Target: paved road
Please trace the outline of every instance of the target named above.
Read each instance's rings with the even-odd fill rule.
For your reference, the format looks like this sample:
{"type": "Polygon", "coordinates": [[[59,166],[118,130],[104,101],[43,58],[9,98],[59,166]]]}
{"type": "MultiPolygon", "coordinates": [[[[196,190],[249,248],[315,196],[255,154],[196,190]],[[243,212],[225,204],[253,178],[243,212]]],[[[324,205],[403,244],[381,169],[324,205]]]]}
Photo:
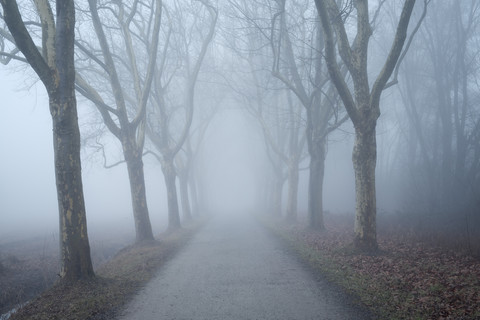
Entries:
{"type": "Polygon", "coordinates": [[[282,249],[281,245],[250,218],[217,217],[201,230],[184,249],[165,265],[159,273],[127,306],[118,319],[120,320],[149,319],[203,319],[207,320],[246,319],[368,319],[362,311],[348,304],[348,298],[321,281],[312,276],[300,262],[282,249]]]}

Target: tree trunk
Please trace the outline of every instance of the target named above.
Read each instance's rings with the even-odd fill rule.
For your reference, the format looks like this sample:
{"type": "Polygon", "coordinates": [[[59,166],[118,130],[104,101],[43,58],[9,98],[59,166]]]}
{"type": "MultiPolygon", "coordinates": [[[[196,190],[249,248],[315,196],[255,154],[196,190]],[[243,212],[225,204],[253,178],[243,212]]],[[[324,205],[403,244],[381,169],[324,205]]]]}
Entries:
{"type": "Polygon", "coordinates": [[[313,141],[310,150],[309,186],[308,193],[308,207],[309,227],[318,230],[322,230],[325,228],[323,214],[323,187],[325,163],[325,140],[313,141]]]}
{"type": "Polygon", "coordinates": [[[366,129],[362,128],[356,128],[355,143],[352,157],[355,175],[356,197],[356,215],[354,231],[354,242],[355,248],[361,251],[374,251],[378,249],[376,238],[376,199],[375,178],[376,156],[376,133],[375,124],[366,129]]]}
{"type": "Polygon", "coordinates": [[[178,200],[176,186],[176,174],[174,166],[172,161],[166,161],[162,164],[162,172],[163,172],[166,185],[167,193],[168,215],[168,229],[176,229],[181,228],[180,216],[179,213],[178,200]]]}
{"type": "Polygon", "coordinates": [[[291,161],[289,168],[289,180],[288,196],[287,205],[286,220],[290,222],[295,222],[297,219],[297,214],[298,192],[299,175],[298,166],[298,161],[291,161]]]}
{"type": "Polygon", "coordinates": [[[80,134],[77,120],[76,101],[73,93],[68,97],[63,97],[50,99],[50,107],[52,111],[55,171],[60,225],[60,238],[61,270],[60,275],[64,281],[70,282],[81,279],[93,277],[94,275],[90,254],[90,250],[87,231],[86,214],[83,191],[81,172],[80,147],[80,134]]]}
{"type": "Polygon", "coordinates": [[[192,218],[188,188],[188,174],[183,174],[179,177],[180,189],[180,193],[181,201],[182,205],[183,215],[186,220],[191,220],[192,218]]]}
{"type": "Polygon", "coordinates": [[[56,184],[59,209],[59,216],[61,268],[60,274],[63,282],[72,282],[80,279],[93,278],[94,274],[91,258],[87,229],[86,214],[82,183],[80,149],[80,133],[78,123],[77,106],[74,87],[75,77],[75,72],[73,56],[73,30],[75,23],[75,16],[73,2],[66,1],[57,4],[57,23],[55,45],[55,63],[58,73],[58,78],[53,89],[47,89],[50,101],[50,110],[52,118],[56,184]]]}
{"type": "Polygon", "coordinates": [[[142,154],[134,150],[128,143],[123,143],[123,149],[128,171],[130,185],[132,205],[135,225],[136,237],[136,242],[149,241],[154,240],[152,229],[150,221],[146,198],[146,191],[143,166],[142,154]]]}

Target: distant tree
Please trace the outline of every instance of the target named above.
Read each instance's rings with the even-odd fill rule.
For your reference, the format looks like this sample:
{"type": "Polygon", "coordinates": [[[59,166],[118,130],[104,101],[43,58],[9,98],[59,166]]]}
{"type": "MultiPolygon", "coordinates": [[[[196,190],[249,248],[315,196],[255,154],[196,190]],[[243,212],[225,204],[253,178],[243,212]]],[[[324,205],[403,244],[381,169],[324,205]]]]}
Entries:
{"type": "Polygon", "coordinates": [[[205,137],[212,120],[218,111],[219,105],[223,99],[221,91],[217,97],[210,92],[211,88],[208,88],[208,103],[214,106],[210,108],[205,108],[205,103],[202,103],[202,108],[196,112],[197,117],[193,120],[192,127],[182,149],[177,154],[175,158],[175,163],[179,180],[179,188],[183,214],[184,218],[188,220],[193,218],[193,215],[201,215],[205,209],[204,205],[199,198],[198,191],[199,187],[196,167],[205,137]]]}
{"type": "Polygon", "coordinates": [[[273,9],[268,1],[252,3],[246,1],[230,0],[227,13],[230,23],[228,28],[224,30],[225,44],[238,57],[231,67],[233,71],[229,79],[229,85],[242,105],[258,123],[264,139],[267,159],[270,167],[266,174],[265,185],[261,197],[265,200],[266,210],[274,216],[282,216],[282,202],[284,185],[288,178],[288,196],[286,206],[286,218],[291,221],[297,220],[297,203],[299,176],[299,165],[305,156],[304,112],[299,105],[299,100],[291,94],[279,80],[272,76],[271,67],[275,58],[269,44],[270,38],[266,34],[271,22],[264,16],[270,16],[273,9]]]}
{"type": "Polygon", "coordinates": [[[61,270],[60,275],[63,282],[71,282],[81,279],[94,277],[87,231],[86,216],[81,173],[80,146],[80,134],[78,124],[75,91],[74,45],[75,9],[73,0],[56,1],[55,18],[49,0],[38,0],[34,1],[36,12],[39,18],[42,32],[42,44],[40,50],[27,29],[18,7],[17,1],[9,0],[0,0],[3,10],[0,17],[6,24],[10,33],[3,29],[1,33],[3,38],[13,43],[15,47],[10,51],[5,51],[5,42],[2,41],[2,55],[7,57],[6,62],[15,59],[25,61],[31,66],[45,86],[49,99],[50,112],[52,116],[56,183],[60,222],[60,234],[61,270]],[[23,57],[17,56],[18,50],[22,53],[23,57]]]}
{"type": "Polygon", "coordinates": [[[399,87],[400,94],[406,113],[406,130],[410,134],[402,136],[402,142],[408,146],[407,153],[399,150],[399,157],[410,173],[408,181],[405,181],[405,202],[410,204],[407,209],[425,212],[435,216],[436,220],[442,216],[453,222],[464,223],[469,211],[478,216],[478,194],[480,194],[480,141],[479,74],[480,52],[479,39],[480,23],[480,5],[478,1],[471,0],[460,2],[434,2],[429,5],[429,13],[419,33],[414,53],[405,58],[399,75],[405,79],[399,87]]]}
{"type": "Polygon", "coordinates": [[[293,1],[290,7],[286,6],[287,0],[276,0],[277,6],[277,12],[273,15],[270,40],[274,59],[272,70],[272,74],[285,84],[284,85],[296,95],[306,111],[306,140],[310,157],[308,189],[308,212],[309,226],[314,229],[324,229],[323,208],[323,188],[328,135],[335,130],[347,120],[348,116],[342,114],[338,100],[338,96],[333,87],[325,70],[324,56],[324,40],[318,24],[308,25],[306,15],[309,11],[308,3],[300,1],[293,1]],[[292,22],[288,22],[290,15],[298,18],[291,18],[292,22]],[[301,20],[304,24],[298,24],[297,20],[301,20]]]}
{"type": "Polygon", "coordinates": [[[350,42],[346,28],[346,22],[349,12],[349,5],[341,9],[335,0],[315,0],[316,7],[321,21],[325,44],[325,58],[330,76],[342,100],[355,129],[355,143],[352,157],[355,175],[356,197],[356,211],[354,244],[357,250],[373,251],[377,249],[376,228],[376,204],[375,171],[377,154],[376,139],[376,126],[380,113],[380,97],[396,65],[407,37],[407,31],[411,15],[415,4],[415,0],[405,0],[391,49],[381,71],[370,89],[367,58],[369,43],[372,32],[369,16],[369,4],[367,0],[346,1],[356,13],[356,31],[355,38],[350,42]],[[353,91],[347,84],[338,64],[338,55],[346,67],[353,82],[353,91]],[[337,40],[338,54],[335,47],[335,35],[337,40]]]}
{"type": "Polygon", "coordinates": [[[174,161],[176,156],[183,146],[188,137],[193,118],[195,90],[199,73],[209,45],[213,38],[218,16],[217,9],[207,0],[199,0],[198,3],[193,2],[188,6],[184,3],[173,1],[172,8],[169,12],[169,29],[166,34],[164,46],[159,63],[154,67],[155,71],[154,86],[152,92],[151,107],[149,111],[147,125],[147,134],[159,154],[157,158],[161,164],[167,191],[168,214],[169,228],[174,229],[181,227],[176,182],[177,174],[174,161]],[[183,112],[185,116],[183,120],[179,120],[175,113],[183,112]]]}

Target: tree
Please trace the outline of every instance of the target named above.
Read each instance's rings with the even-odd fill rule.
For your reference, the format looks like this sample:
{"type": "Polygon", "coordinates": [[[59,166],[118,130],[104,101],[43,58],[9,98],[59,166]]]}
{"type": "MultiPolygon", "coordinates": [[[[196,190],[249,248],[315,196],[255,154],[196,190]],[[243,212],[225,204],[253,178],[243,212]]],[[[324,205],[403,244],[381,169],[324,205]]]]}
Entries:
{"type": "Polygon", "coordinates": [[[386,60],[371,89],[369,81],[367,57],[370,37],[372,33],[369,17],[369,9],[368,0],[355,0],[351,2],[356,10],[356,32],[354,40],[350,44],[345,24],[345,11],[340,9],[334,0],[315,0],[317,11],[319,15],[325,40],[325,58],[330,76],[341,98],[355,129],[355,143],[352,157],[355,175],[356,201],[356,209],[354,246],[359,250],[375,251],[377,247],[376,232],[376,205],[375,172],[377,152],[376,141],[376,126],[380,113],[380,97],[393,71],[402,52],[411,15],[415,4],[415,0],[405,0],[391,49],[386,60]],[[337,61],[337,53],[335,47],[334,32],[337,40],[338,54],[348,70],[353,82],[353,93],[347,84],[337,61]]]}
{"type": "Polygon", "coordinates": [[[480,130],[480,111],[478,107],[479,55],[478,35],[480,18],[480,4],[476,1],[465,1],[461,3],[457,2],[433,3],[429,5],[429,13],[420,31],[414,53],[409,55],[402,64],[400,75],[406,80],[401,83],[399,90],[405,111],[404,127],[409,134],[402,137],[404,144],[408,146],[408,153],[398,150],[398,155],[410,174],[404,183],[406,191],[403,195],[403,201],[409,204],[407,210],[427,213],[435,223],[435,227],[447,228],[451,231],[461,230],[467,234],[471,218],[478,217],[478,195],[480,188],[480,178],[477,173],[480,163],[480,141],[478,137],[480,130]]]}
{"type": "Polygon", "coordinates": [[[175,157],[176,168],[179,180],[180,188],[179,188],[184,218],[188,220],[193,218],[193,214],[200,215],[205,209],[205,205],[201,203],[198,194],[198,174],[199,170],[196,169],[200,151],[201,151],[207,130],[218,110],[219,106],[223,99],[223,92],[219,92],[221,96],[216,96],[211,94],[210,90],[198,90],[207,93],[208,97],[201,98],[203,108],[196,113],[197,117],[193,121],[192,128],[181,150],[175,157]],[[210,109],[206,108],[205,100],[208,105],[214,105],[210,109]],[[190,203],[190,197],[192,201],[190,203]]]}
{"type": "MultiPolygon", "coordinates": [[[[324,41],[319,26],[315,24],[310,26],[311,30],[307,33],[305,25],[301,26],[300,30],[292,36],[293,31],[287,22],[288,16],[292,15],[295,7],[301,7],[300,16],[307,12],[304,3],[295,2],[291,8],[286,8],[286,0],[276,0],[278,9],[272,20],[271,45],[274,56],[274,61],[271,73],[286,85],[285,86],[297,96],[306,111],[306,140],[310,157],[308,191],[308,210],[309,226],[314,229],[320,230],[324,229],[323,212],[323,186],[325,170],[325,163],[328,135],[335,130],[347,120],[348,116],[341,116],[340,106],[338,102],[338,96],[329,80],[325,70],[323,55],[324,47],[324,41]],[[296,37],[302,39],[295,43],[292,39],[296,37]],[[307,46],[310,38],[313,44],[307,46]]],[[[305,20],[305,17],[301,16],[301,20],[305,20]]]]}
{"type": "Polygon", "coordinates": [[[96,39],[89,41],[90,30],[75,43],[83,55],[79,62],[80,67],[78,71],[76,85],[80,93],[94,103],[100,113],[107,128],[121,143],[125,162],[128,170],[137,242],[153,240],[154,239],[148,211],[143,165],[143,153],[145,138],[146,109],[154,77],[162,13],[162,0],[153,0],[149,2],[134,1],[130,3],[121,2],[98,4],[97,0],[88,1],[96,39]],[[100,82],[95,82],[99,78],[110,85],[110,91],[100,82]],[[95,40],[101,48],[95,48],[95,40]],[[98,83],[95,87],[91,83],[98,83]]]}
{"type": "MultiPolygon", "coordinates": [[[[233,20],[237,23],[230,25],[230,32],[225,36],[229,48],[240,58],[235,66],[235,74],[238,79],[236,82],[229,79],[231,88],[235,91],[245,109],[258,121],[265,141],[266,153],[271,168],[266,180],[263,198],[268,200],[267,209],[271,214],[279,217],[282,213],[282,205],[283,187],[288,178],[288,194],[286,206],[286,220],[295,221],[297,216],[297,203],[299,176],[299,166],[304,157],[305,142],[304,119],[304,111],[298,98],[291,94],[291,90],[277,78],[272,76],[272,67],[278,57],[270,44],[275,43],[274,36],[277,30],[269,32],[271,25],[275,25],[268,17],[272,15],[277,17],[275,2],[267,1],[252,3],[242,1],[230,0],[230,12],[229,21],[233,20]],[[242,71],[248,67],[248,74],[242,71]]],[[[300,39],[304,37],[307,33],[302,33],[300,39]]],[[[305,23],[300,25],[305,28],[305,23]]]]}
{"type": "Polygon", "coordinates": [[[78,125],[75,90],[74,43],[75,9],[73,0],[56,1],[55,19],[50,3],[46,0],[35,0],[35,7],[40,19],[42,31],[42,53],[38,49],[24,23],[16,1],[8,0],[0,0],[3,10],[2,18],[8,27],[11,37],[15,44],[14,54],[19,50],[45,86],[49,99],[49,104],[53,127],[54,156],[56,183],[60,222],[60,236],[61,268],[60,275],[63,282],[69,282],[94,277],[87,231],[86,215],[81,174],[80,145],[80,134],[78,125]]]}
{"type": "Polygon", "coordinates": [[[157,158],[161,164],[167,191],[168,214],[169,228],[174,229],[181,227],[176,186],[177,175],[174,162],[176,156],[181,149],[189,135],[190,127],[193,119],[195,88],[200,70],[209,45],[213,38],[218,15],[217,9],[207,0],[198,1],[205,10],[201,10],[198,6],[193,6],[190,14],[175,1],[174,4],[175,12],[171,12],[169,26],[160,63],[155,66],[155,81],[152,93],[152,101],[148,116],[147,131],[148,136],[160,154],[157,158]],[[173,114],[181,109],[185,109],[185,119],[182,126],[173,122],[177,120],[173,114]],[[199,33],[200,43],[192,40],[192,29],[199,33]],[[170,70],[166,70],[168,59],[172,59],[176,62],[170,66],[170,70]],[[175,139],[172,130],[181,128],[179,136],[175,139]],[[208,19],[206,29],[201,25],[208,19]],[[175,56],[168,56],[170,48],[175,56]],[[199,19],[199,13],[203,11],[202,19],[199,19]],[[180,89],[174,85],[179,85],[180,89]]]}

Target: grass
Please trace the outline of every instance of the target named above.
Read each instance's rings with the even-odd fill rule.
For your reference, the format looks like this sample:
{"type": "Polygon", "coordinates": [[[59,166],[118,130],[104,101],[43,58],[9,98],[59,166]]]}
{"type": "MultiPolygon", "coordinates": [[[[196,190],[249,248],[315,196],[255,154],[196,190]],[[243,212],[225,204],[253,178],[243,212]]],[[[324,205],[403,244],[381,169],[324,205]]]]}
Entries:
{"type": "Polygon", "coordinates": [[[121,309],[140,288],[156,275],[159,269],[192,238],[194,234],[205,222],[198,222],[173,232],[168,232],[161,235],[159,240],[147,243],[137,244],[124,248],[111,259],[96,270],[96,278],[88,281],[79,281],[73,286],[69,286],[57,284],[43,293],[12,315],[11,320],[24,319],[53,320],[67,319],[72,320],[99,319],[110,319],[121,309]]]}

